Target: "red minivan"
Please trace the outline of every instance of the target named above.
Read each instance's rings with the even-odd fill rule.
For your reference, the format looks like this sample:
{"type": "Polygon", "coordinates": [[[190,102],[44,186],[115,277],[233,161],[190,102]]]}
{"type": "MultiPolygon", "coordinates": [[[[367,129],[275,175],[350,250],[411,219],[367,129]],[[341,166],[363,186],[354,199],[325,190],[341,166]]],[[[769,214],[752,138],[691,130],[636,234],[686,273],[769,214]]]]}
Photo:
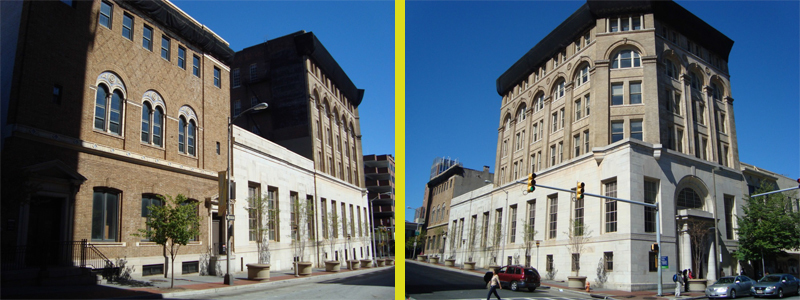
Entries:
{"type": "MultiPolygon", "coordinates": [[[[527,268],[520,265],[512,265],[500,268],[497,273],[503,287],[507,287],[513,291],[526,288],[532,292],[541,285],[540,275],[536,269],[529,267],[527,268]]],[[[492,272],[487,272],[484,277],[484,280],[487,285],[492,276],[492,272]]]]}

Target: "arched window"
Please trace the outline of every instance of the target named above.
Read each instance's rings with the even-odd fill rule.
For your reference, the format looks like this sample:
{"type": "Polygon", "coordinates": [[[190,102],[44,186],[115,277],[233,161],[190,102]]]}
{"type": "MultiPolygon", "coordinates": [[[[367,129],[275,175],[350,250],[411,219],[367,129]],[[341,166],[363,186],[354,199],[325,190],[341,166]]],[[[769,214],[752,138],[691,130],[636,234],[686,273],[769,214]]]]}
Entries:
{"type": "Polygon", "coordinates": [[[677,202],[677,209],[703,209],[703,201],[697,193],[691,188],[684,188],[679,192],[677,202]]]}
{"type": "Polygon", "coordinates": [[[612,69],[628,68],[635,67],[641,67],[641,60],[640,55],[637,51],[633,50],[620,50],[614,57],[612,61],[612,69]]]}
{"type": "Polygon", "coordinates": [[[665,59],[666,68],[665,66],[667,76],[674,79],[678,79],[679,75],[680,74],[677,66],[673,61],[669,59],[665,59]]]}
{"type": "Polygon", "coordinates": [[[534,112],[538,112],[538,111],[543,109],[544,94],[542,93],[538,94],[534,99],[533,105],[534,107],[534,112]]]}
{"type": "Polygon", "coordinates": [[[149,101],[145,101],[142,106],[142,116],[141,141],[144,143],[155,145],[160,147],[163,146],[162,138],[163,134],[162,127],[163,129],[164,116],[163,109],[159,103],[163,105],[163,101],[159,101],[160,97],[154,102],[158,104],[153,105],[150,101],[155,101],[151,98],[148,98],[149,101]]]}
{"type": "Polygon", "coordinates": [[[579,69],[579,71],[576,76],[575,78],[575,82],[577,86],[581,86],[589,81],[589,65],[587,64],[583,64],[579,69]]]}
{"type": "Polygon", "coordinates": [[[118,135],[122,135],[122,115],[124,110],[125,88],[121,80],[115,74],[108,72],[103,72],[97,79],[97,89],[95,107],[94,128],[105,132],[118,135]]]}
{"type": "Polygon", "coordinates": [[[553,99],[558,99],[562,98],[565,94],[565,82],[566,81],[562,80],[555,86],[555,88],[553,92],[553,99]]]}
{"type": "Polygon", "coordinates": [[[701,79],[702,77],[698,75],[694,72],[690,72],[690,77],[691,87],[696,90],[699,90],[702,86],[701,79]]]}
{"type": "Polygon", "coordinates": [[[186,129],[186,121],[185,119],[182,115],[179,119],[179,152],[182,153],[186,153],[185,143],[186,129]]]}
{"type": "Polygon", "coordinates": [[[520,122],[525,120],[526,116],[526,105],[523,103],[519,109],[517,113],[517,122],[520,122]]]}
{"type": "Polygon", "coordinates": [[[715,100],[720,100],[721,98],[722,92],[718,85],[716,83],[712,82],[710,85],[710,86],[712,90],[712,98],[715,100]]]}

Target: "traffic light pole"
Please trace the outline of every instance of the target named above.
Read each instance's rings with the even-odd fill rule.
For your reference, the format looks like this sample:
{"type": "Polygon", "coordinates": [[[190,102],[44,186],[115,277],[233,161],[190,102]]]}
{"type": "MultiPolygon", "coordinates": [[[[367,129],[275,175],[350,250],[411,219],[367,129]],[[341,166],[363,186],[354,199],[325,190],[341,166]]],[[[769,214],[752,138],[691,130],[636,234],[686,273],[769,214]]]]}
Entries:
{"type": "MultiPolygon", "coordinates": [[[[659,252],[657,253],[657,257],[660,261],[661,239],[660,222],[658,205],[654,203],[647,203],[612,197],[588,193],[584,193],[585,196],[589,196],[619,201],[631,204],[640,205],[647,207],[655,208],[656,214],[655,218],[656,222],[656,243],[658,244],[659,252]]],[[[658,291],[657,296],[663,296],[662,269],[659,265],[657,270],[658,276],[658,291]]],[[[576,193],[576,191],[537,184],[535,184],[534,187],[540,187],[560,191],[572,193],[576,193]]],[[[797,189],[799,188],[792,188],[786,190],[797,189]]]]}

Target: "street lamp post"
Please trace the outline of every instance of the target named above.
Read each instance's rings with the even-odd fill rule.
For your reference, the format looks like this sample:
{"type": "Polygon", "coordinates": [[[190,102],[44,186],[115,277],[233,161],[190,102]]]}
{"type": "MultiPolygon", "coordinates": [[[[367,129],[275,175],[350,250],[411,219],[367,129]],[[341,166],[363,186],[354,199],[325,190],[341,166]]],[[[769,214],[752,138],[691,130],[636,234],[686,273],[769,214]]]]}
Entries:
{"type": "Polygon", "coordinates": [[[223,284],[234,285],[234,282],[231,271],[231,265],[232,263],[231,256],[233,248],[233,236],[232,232],[234,217],[232,210],[232,201],[230,200],[231,190],[230,182],[232,153],[233,148],[231,143],[232,135],[232,125],[235,120],[246,113],[255,110],[262,110],[267,108],[268,104],[264,102],[261,102],[237,115],[233,117],[228,117],[228,121],[227,128],[228,132],[227,137],[227,145],[228,149],[227,154],[226,183],[225,185],[226,189],[225,194],[227,205],[226,220],[227,226],[226,230],[227,234],[227,254],[226,252],[227,260],[226,273],[223,284]]]}
{"type": "MultiPolygon", "coordinates": [[[[415,259],[416,254],[416,250],[417,242],[418,238],[417,231],[419,231],[419,227],[420,223],[416,222],[416,217],[415,215],[415,220],[416,228],[414,236],[414,240],[413,247],[414,247],[412,253],[412,259],[415,259]]],[[[415,208],[409,207],[405,208],[408,209],[413,209],[415,208]]]]}

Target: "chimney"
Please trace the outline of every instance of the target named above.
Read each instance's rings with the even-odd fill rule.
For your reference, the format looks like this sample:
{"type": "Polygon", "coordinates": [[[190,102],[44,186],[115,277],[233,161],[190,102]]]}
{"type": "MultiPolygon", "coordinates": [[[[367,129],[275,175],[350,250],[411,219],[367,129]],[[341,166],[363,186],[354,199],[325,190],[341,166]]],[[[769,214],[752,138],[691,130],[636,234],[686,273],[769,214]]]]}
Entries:
{"type": "Polygon", "coordinates": [[[483,168],[483,172],[488,173],[490,168],[489,166],[484,166],[483,168]]]}

